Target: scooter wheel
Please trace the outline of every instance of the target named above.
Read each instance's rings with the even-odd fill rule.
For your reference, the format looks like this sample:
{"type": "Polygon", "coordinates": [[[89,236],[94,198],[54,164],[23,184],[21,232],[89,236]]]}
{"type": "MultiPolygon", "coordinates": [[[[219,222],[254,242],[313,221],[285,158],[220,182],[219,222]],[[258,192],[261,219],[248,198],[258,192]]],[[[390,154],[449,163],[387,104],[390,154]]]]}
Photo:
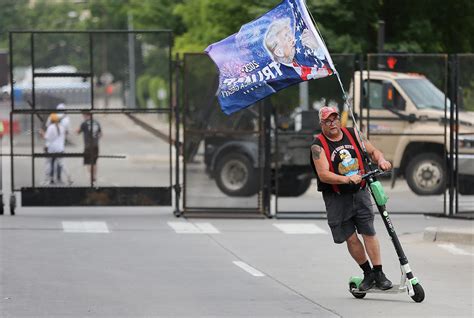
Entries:
{"type": "Polygon", "coordinates": [[[416,293],[412,296],[411,297],[414,301],[419,303],[423,301],[425,297],[425,294],[423,289],[421,285],[421,284],[417,283],[419,284],[413,285],[414,293],[416,293]]]}
{"type": "Polygon", "coordinates": [[[361,299],[365,297],[366,295],[366,293],[354,292],[353,293],[353,289],[356,289],[357,287],[355,283],[351,282],[349,285],[349,290],[354,297],[358,299],[361,299]]]}

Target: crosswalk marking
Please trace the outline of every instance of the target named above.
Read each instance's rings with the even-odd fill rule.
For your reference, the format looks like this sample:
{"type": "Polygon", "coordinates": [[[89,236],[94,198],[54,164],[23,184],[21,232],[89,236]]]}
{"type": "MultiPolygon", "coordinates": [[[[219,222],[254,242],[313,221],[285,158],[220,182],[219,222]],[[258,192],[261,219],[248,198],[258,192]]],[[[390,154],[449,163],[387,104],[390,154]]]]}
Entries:
{"type": "Polygon", "coordinates": [[[244,262],[240,261],[233,261],[234,264],[239,267],[253,276],[257,277],[261,277],[265,276],[263,273],[252,267],[244,262]]]}
{"type": "Polygon", "coordinates": [[[451,254],[456,255],[474,256],[474,253],[468,252],[463,249],[462,249],[451,243],[445,243],[443,244],[438,244],[439,247],[444,249],[451,253],[451,254]]]}
{"type": "Polygon", "coordinates": [[[183,234],[217,234],[221,232],[211,224],[209,223],[201,223],[179,222],[168,222],[168,225],[175,230],[176,233],[183,234]]]}
{"type": "MultiPolygon", "coordinates": [[[[166,222],[176,233],[181,234],[217,234],[222,233],[210,223],[200,222],[192,223],[194,222],[187,222],[182,221],[178,222],[166,222]]],[[[328,232],[320,227],[313,223],[275,223],[272,225],[282,232],[286,234],[328,234],[328,232]]]]}
{"type": "Polygon", "coordinates": [[[104,222],[99,222],[95,221],[95,222],[90,221],[86,222],[76,221],[63,221],[62,223],[63,231],[67,233],[110,233],[110,232],[106,223],[104,222]]]}
{"type": "Polygon", "coordinates": [[[287,234],[328,234],[328,232],[322,229],[316,225],[311,223],[274,223],[273,226],[274,226],[283,232],[287,234]]]}
{"type": "Polygon", "coordinates": [[[195,223],[195,226],[201,230],[201,232],[211,234],[216,234],[221,232],[210,223],[195,223]]]}

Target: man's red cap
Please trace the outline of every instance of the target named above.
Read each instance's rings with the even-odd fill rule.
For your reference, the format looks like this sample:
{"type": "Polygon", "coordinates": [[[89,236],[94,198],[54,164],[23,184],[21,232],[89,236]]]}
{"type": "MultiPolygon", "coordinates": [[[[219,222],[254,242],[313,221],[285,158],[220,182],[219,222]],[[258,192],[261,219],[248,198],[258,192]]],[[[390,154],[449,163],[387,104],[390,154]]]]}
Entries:
{"type": "Polygon", "coordinates": [[[319,116],[320,120],[326,120],[329,116],[333,114],[338,114],[339,116],[339,111],[335,108],[334,107],[324,106],[319,111],[319,116]]]}

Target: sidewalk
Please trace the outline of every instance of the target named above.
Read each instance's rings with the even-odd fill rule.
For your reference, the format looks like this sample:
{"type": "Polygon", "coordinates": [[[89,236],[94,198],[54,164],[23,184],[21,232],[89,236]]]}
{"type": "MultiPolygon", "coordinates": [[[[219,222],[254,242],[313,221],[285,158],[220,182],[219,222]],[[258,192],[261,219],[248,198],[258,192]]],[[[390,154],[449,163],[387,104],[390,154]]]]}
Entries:
{"type": "Polygon", "coordinates": [[[454,242],[458,243],[474,245],[474,224],[471,223],[471,221],[466,221],[471,224],[464,227],[451,227],[447,226],[433,227],[429,227],[425,228],[424,235],[424,240],[429,241],[433,241],[454,242]]]}

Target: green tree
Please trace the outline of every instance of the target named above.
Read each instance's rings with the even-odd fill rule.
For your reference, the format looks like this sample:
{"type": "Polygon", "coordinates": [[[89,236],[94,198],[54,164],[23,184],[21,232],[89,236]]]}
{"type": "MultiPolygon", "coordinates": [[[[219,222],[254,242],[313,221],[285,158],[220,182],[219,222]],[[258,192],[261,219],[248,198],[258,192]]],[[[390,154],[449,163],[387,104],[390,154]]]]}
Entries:
{"type": "MultiPolygon", "coordinates": [[[[36,30],[49,29],[127,29],[129,13],[133,16],[134,29],[169,29],[173,31],[176,39],[174,49],[178,52],[201,52],[209,44],[220,40],[238,31],[240,26],[251,21],[279,4],[281,0],[261,0],[257,2],[252,0],[91,0],[82,2],[37,0],[32,7],[28,0],[2,0],[0,15],[0,48],[8,48],[7,30],[16,29],[32,29],[36,30]]],[[[471,33],[474,28],[474,2],[470,0],[441,1],[437,0],[307,0],[308,7],[312,13],[330,51],[334,53],[353,52],[376,52],[378,19],[386,22],[386,50],[393,51],[441,53],[470,52],[474,51],[474,38],[471,33]]]]}
{"type": "Polygon", "coordinates": [[[262,0],[257,4],[253,1],[249,0],[233,1],[211,0],[187,0],[182,3],[177,5],[174,12],[180,17],[186,27],[186,31],[182,35],[177,37],[176,41],[175,50],[179,52],[201,52],[210,44],[220,40],[238,31],[242,25],[249,22],[276,5],[280,1],[270,0],[262,0]]]}
{"type": "Polygon", "coordinates": [[[366,0],[362,1],[354,0],[313,0],[308,2],[308,7],[313,16],[330,52],[345,53],[357,53],[374,51],[376,47],[376,42],[379,0],[366,0]]]}
{"type": "Polygon", "coordinates": [[[180,35],[185,31],[185,27],[183,24],[180,16],[175,14],[174,11],[176,6],[183,2],[182,0],[130,0],[129,8],[128,12],[132,14],[134,27],[136,29],[165,29],[172,30],[175,35],[180,35]]]}
{"type": "Polygon", "coordinates": [[[474,51],[474,38],[471,31],[474,30],[474,2],[467,0],[446,1],[436,0],[423,0],[419,1],[399,0],[384,0],[380,9],[379,17],[386,21],[386,28],[387,48],[394,51],[447,53],[470,52],[474,51]]]}
{"type": "Polygon", "coordinates": [[[25,25],[27,20],[27,16],[23,14],[27,8],[27,1],[23,0],[3,0],[0,9],[0,48],[8,48],[8,31],[15,29],[21,28],[25,25]]]}

